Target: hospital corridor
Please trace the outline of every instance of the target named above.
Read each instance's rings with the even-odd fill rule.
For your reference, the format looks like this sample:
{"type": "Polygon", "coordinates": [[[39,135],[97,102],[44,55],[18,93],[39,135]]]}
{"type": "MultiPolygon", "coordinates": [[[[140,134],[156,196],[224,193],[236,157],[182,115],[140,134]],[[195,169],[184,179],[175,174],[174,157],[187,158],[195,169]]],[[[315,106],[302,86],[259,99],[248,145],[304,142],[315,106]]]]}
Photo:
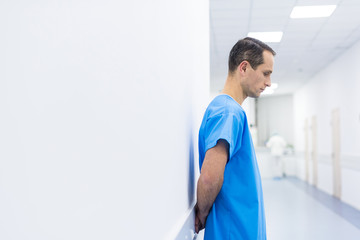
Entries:
{"type": "Polygon", "coordinates": [[[0,240],[7,240],[315,240],[360,240],[360,0],[181,0],[128,1],[108,0],[20,0],[14,1],[0,0],[0,240]]]}

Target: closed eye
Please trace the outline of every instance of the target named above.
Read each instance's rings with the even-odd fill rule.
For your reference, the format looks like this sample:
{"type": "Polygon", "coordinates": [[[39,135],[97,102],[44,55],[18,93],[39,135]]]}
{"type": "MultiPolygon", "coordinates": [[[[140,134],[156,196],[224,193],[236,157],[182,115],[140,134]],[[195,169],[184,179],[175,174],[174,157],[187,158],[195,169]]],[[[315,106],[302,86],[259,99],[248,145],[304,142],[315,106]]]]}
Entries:
{"type": "Polygon", "coordinates": [[[266,76],[269,76],[272,72],[273,71],[267,71],[263,73],[265,77],[266,76]]]}

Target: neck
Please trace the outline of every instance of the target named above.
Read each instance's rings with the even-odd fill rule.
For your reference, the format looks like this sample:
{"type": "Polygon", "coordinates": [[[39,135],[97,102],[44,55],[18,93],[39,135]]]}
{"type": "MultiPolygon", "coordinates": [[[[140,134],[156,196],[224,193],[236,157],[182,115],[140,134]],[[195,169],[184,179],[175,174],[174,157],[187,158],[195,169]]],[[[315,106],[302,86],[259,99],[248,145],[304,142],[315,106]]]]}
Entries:
{"type": "Polygon", "coordinates": [[[230,96],[241,105],[243,102],[247,97],[238,81],[237,81],[235,76],[228,75],[224,88],[222,91],[223,94],[226,94],[230,96]]]}

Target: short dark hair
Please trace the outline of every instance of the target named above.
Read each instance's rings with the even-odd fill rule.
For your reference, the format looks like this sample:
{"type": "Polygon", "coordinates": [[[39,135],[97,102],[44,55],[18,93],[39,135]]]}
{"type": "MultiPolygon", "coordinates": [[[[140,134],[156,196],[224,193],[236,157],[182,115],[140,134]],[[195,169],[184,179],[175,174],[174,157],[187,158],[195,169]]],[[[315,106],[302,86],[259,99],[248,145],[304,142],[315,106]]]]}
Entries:
{"type": "Polygon", "coordinates": [[[233,73],[241,62],[245,60],[249,62],[252,68],[256,70],[258,66],[264,63],[263,54],[264,50],[271,52],[275,57],[276,53],[271,47],[259,40],[250,37],[246,37],[246,38],[239,40],[233,47],[230,52],[229,57],[228,66],[229,64],[229,73],[233,73]]]}

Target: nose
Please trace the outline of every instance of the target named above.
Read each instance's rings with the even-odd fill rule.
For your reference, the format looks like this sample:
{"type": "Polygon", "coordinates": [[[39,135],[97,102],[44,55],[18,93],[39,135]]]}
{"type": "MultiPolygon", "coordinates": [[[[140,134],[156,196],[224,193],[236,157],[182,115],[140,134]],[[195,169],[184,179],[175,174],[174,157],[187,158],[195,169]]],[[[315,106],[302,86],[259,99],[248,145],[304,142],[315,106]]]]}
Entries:
{"type": "Polygon", "coordinates": [[[265,82],[266,87],[270,87],[271,85],[271,80],[269,77],[265,82]]]}

